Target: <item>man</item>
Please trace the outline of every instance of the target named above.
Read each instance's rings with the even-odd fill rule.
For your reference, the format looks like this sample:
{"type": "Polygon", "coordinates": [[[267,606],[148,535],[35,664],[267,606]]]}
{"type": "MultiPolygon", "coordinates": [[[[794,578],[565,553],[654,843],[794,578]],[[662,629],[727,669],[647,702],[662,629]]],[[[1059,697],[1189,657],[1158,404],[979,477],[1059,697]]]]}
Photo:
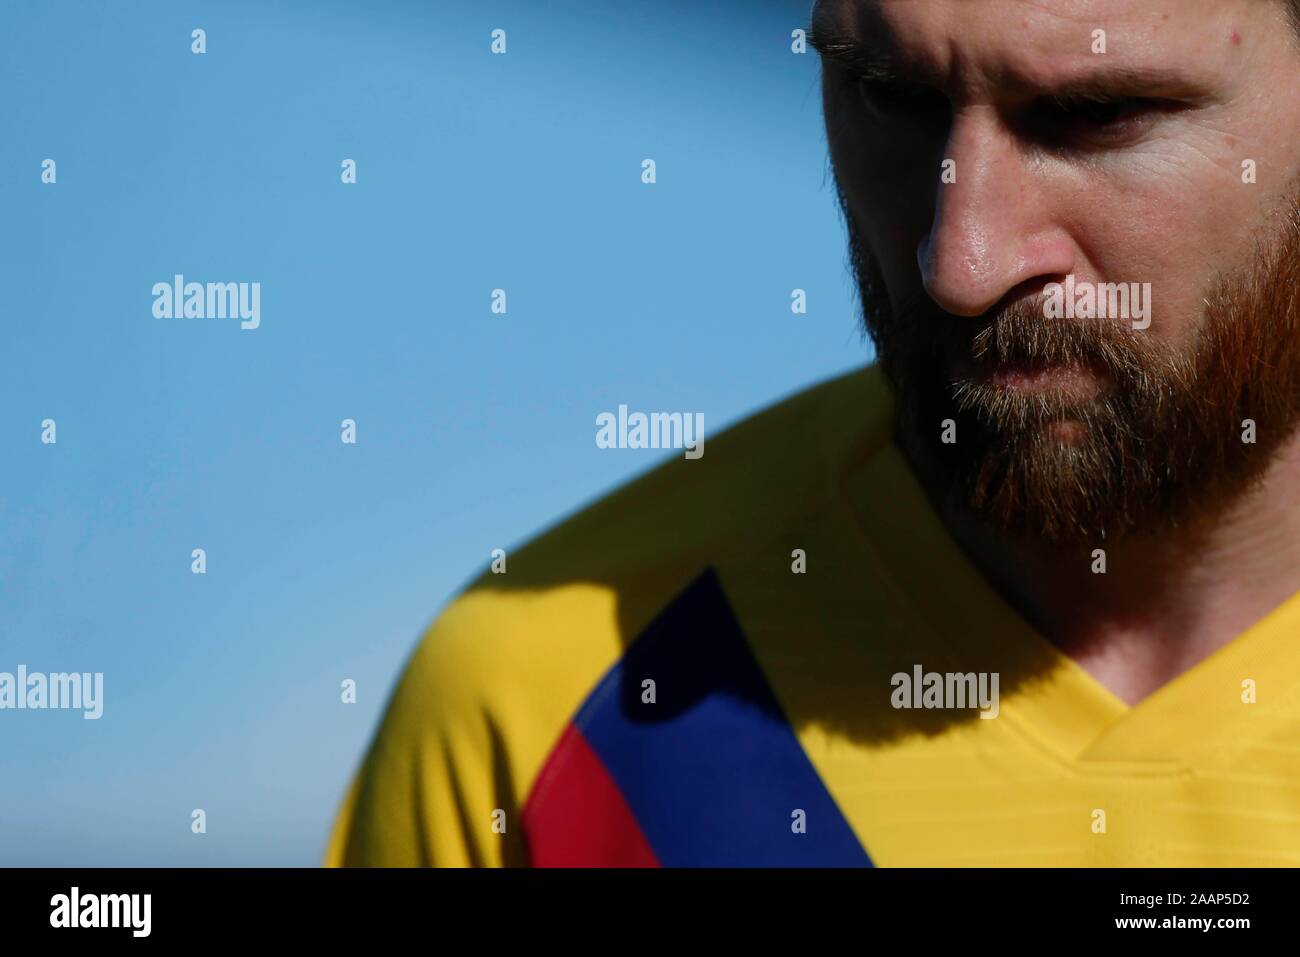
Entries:
{"type": "Polygon", "coordinates": [[[453,601],[416,650],[342,811],[327,859],[336,864],[1294,865],[1300,862],[1300,61],[1300,10],[1282,0],[823,0],[814,7],[811,40],[821,54],[828,140],[866,322],[881,364],[787,400],[712,440],[702,459],[674,461],[551,531],[453,601]]]}

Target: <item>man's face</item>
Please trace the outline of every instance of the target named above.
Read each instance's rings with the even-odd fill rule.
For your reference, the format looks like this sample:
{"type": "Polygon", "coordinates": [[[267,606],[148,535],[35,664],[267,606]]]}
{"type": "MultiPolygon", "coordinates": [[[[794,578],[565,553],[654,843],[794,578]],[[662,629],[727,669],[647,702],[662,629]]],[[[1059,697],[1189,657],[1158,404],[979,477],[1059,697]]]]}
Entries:
{"type": "Polygon", "coordinates": [[[1300,227],[1300,46],[1279,0],[821,0],[813,12],[813,39],[823,56],[823,93],[828,139],[867,323],[899,401],[898,438],[931,487],[1008,533],[1058,540],[1087,540],[1175,523],[1240,493],[1264,468],[1300,419],[1300,227]],[[1122,316],[1086,317],[1085,286],[1104,283],[1149,284],[1149,301],[1122,316]],[[1079,316],[1048,315],[1045,295],[1055,282],[1074,300],[1079,316]]]}

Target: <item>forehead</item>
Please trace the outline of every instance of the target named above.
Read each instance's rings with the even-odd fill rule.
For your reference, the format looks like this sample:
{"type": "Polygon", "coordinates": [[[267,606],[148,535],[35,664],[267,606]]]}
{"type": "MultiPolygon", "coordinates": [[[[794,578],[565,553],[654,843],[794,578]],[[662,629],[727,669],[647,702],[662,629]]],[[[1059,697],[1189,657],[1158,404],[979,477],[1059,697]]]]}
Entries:
{"type": "Polygon", "coordinates": [[[1130,68],[1184,66],[1212,69],[1227,62],[1248,26],[1260,24],[1261,9],[1277,4],[1274,0],[993,0],[817,0],[811,21],[815,31],[849,40],[925,72],[950,77],[973,73],[992,78],[1020,79],[1032,85],[1067,74],[1104,65],[1130,68]],[[1097,30],[1105,31],[1105,54],[1095,53],[1097,30]]]}

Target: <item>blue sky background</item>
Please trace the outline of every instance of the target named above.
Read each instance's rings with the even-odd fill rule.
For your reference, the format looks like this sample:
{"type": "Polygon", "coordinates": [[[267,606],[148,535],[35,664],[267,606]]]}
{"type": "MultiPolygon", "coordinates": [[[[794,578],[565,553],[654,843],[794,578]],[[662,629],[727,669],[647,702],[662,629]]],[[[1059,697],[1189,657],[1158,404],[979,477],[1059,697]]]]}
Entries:
{"type": "Polygon", "coordinates": [[[626,402],[632,409],[704,412],[705,436],[795,389],[866,362],[826,162],[815,53],[791,54],[790,30],[807,24],[808,2],[411,2],[134,0],[128,2],[0,4],[0,233],[5,307],[0,334],[0,670],[105,672],[104,718],[86,722],[77,711],[0,711],[0,863],[50,865],[312,865],[401,665],[440,606],[502,547],[509,548],[673,453],[596,448],[595,415],[626,402]],[[245,332],[234,321],[153,319],[151,286],[178,273],[196,281],[261,281],[262,327],[245,332]],[[791,315],[790,291],[807,289],[809,314],[791,315]],[[490,55],[489,32],[507,30],[508,54],[490,55]],[[357,160],[358,184],[340,184],[341,159],[357,160]],[[357,445],[339,442],[342,418],[358,421],[357,445]],[[58,445],[40,443],[40,422],[57,419],[58,445]],[[340,681],[358,681],[359,703],[340,703],[340,681]],[[489,312],[494,287],[508,292],[508,315],[489,312]],[[194,547],[207,549],[207,575],[190,574],[194,547]],[[657,160],[658,184],[639,182],[643,158],[657,160]],[[57,160],[58,184],[40,183],[40,162],[57,160]],[[191,809],[206,809],[208,833],[191,834],[191,809]],[[207,54],[190,53],[193,28],[207,29],[207,54]]]}

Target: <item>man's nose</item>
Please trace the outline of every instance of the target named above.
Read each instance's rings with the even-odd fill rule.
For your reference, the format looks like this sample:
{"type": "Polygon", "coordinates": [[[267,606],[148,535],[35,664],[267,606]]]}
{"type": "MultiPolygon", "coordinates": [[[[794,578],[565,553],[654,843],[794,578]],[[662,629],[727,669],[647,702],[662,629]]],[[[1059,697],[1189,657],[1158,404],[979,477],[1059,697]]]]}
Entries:
{"type": "Polygon", "coordinates": [[[1074,271],[1073,247],[1065,230],[1053,223],[1053,195],[1048,185],[1031,181],[1034,174],[1024,152],[1000,124],[993,109],[969,109],[954,115],[945,158],[951,175],[939,178],[930,233],[918,244],[917,257],[924,288],[935,303],[949,314],[974,317],[985,314],[1016,287],[1038,280],[1046,282],[1074,271]]]}

